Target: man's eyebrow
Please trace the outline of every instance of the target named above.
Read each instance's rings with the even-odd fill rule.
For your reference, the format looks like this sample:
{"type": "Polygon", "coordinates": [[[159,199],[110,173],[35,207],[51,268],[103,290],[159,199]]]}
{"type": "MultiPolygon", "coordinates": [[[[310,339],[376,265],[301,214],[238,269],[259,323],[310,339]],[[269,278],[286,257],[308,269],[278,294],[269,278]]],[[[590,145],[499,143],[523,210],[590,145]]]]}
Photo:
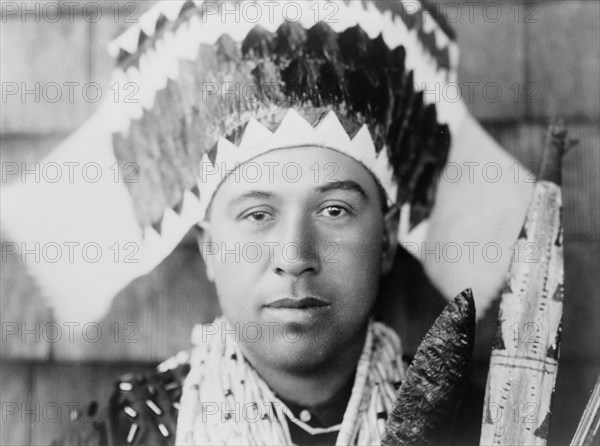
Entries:
{"type": "Polygon", "coordinates": [[[234,198],[229,201],[228,206],[234,206],[246,200],[251,199],[270,199],[275,196],[271,193],[267,192],[258,190],[250,190],[234,198]]]}
{"type": "Polygon", "coordinates": [[[324,193],[336,190],[341,190],[352,191],[356,192],[360,195],[367,201],[370,199],[364,190],[359,184],[354,181],[350,180],[345,180],[343,181],[339,181],[331,182],[317,188],[317,193],[324,193]]]}

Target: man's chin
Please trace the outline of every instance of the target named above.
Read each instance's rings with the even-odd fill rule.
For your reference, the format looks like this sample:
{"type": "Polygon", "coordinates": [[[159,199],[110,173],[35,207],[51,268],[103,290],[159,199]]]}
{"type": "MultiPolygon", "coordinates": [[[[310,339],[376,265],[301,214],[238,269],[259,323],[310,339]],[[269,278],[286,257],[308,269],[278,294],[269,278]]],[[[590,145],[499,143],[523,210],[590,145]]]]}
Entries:
{"type": "Polygon", "coordinates": [[[250,357],[256,361],[265,361],[272,367],[296,373],[303,371],[317,370],[327,363],[334,352],[328,350],[319,340],[315,340],[312,336],[303,335],[294,339],[291,335],[284,337],[275,337],[272,342],[264,342],[259,345],[255,344],[243,346],[243,350],[249,353],[250,357]]]}

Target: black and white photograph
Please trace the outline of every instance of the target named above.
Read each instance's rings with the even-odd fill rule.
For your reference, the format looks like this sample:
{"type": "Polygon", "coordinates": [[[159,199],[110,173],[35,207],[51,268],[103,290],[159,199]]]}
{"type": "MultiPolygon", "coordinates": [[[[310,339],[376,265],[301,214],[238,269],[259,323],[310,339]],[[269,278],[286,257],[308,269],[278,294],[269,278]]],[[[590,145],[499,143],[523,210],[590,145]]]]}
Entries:
{"type": "Polygon", "coordinates": [[[488,446],[600,446],[600,2],[593,0],[182,0],[0,1],[0,244],[0,365],[1,445],[69,445],[488,446]]]}

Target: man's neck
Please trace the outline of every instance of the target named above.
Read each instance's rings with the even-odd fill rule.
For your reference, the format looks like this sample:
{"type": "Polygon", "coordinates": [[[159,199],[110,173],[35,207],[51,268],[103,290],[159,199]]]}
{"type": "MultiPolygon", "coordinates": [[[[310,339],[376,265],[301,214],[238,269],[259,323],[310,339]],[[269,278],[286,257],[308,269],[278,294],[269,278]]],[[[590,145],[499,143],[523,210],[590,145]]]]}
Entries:
{"type": "Polygon", "coordinates": [[[299,405],[308,406],[314,406],[328,401],[340,392],[343,387],[354,377],[357,365],[363,349],[367,331],[366,326],[359,337],[357,335],[357,341],[342,351],[321,367],[310,371],[284,370],[277,368],[271,367],[263,361],[254,361],[248,357],[247,358],[258,373],[275,393],[284,400],[291,401],[299,405]]]}

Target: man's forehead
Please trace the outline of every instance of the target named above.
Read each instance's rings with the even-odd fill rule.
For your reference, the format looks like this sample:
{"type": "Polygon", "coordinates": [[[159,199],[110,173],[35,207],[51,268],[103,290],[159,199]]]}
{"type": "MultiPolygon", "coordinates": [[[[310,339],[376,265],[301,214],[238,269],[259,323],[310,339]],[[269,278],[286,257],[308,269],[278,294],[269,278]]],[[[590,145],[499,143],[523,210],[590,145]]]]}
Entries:
{"type": "Polygon", "coordinates": [[[275,193],[286,190],[295,192],[300,189],[319,194],[330,192],[334,190],[343,190],[357,193],[368,199],[369,191],[377,188],[377,184],[371,173],[359,162],[339,152],[330,149],[315,147],[299,147],[271,151],[247,162],[239,165],[232,171],[227,173],[214,198],[220,195],[244,195],[258,198],[260,194],[275,193]]]}

